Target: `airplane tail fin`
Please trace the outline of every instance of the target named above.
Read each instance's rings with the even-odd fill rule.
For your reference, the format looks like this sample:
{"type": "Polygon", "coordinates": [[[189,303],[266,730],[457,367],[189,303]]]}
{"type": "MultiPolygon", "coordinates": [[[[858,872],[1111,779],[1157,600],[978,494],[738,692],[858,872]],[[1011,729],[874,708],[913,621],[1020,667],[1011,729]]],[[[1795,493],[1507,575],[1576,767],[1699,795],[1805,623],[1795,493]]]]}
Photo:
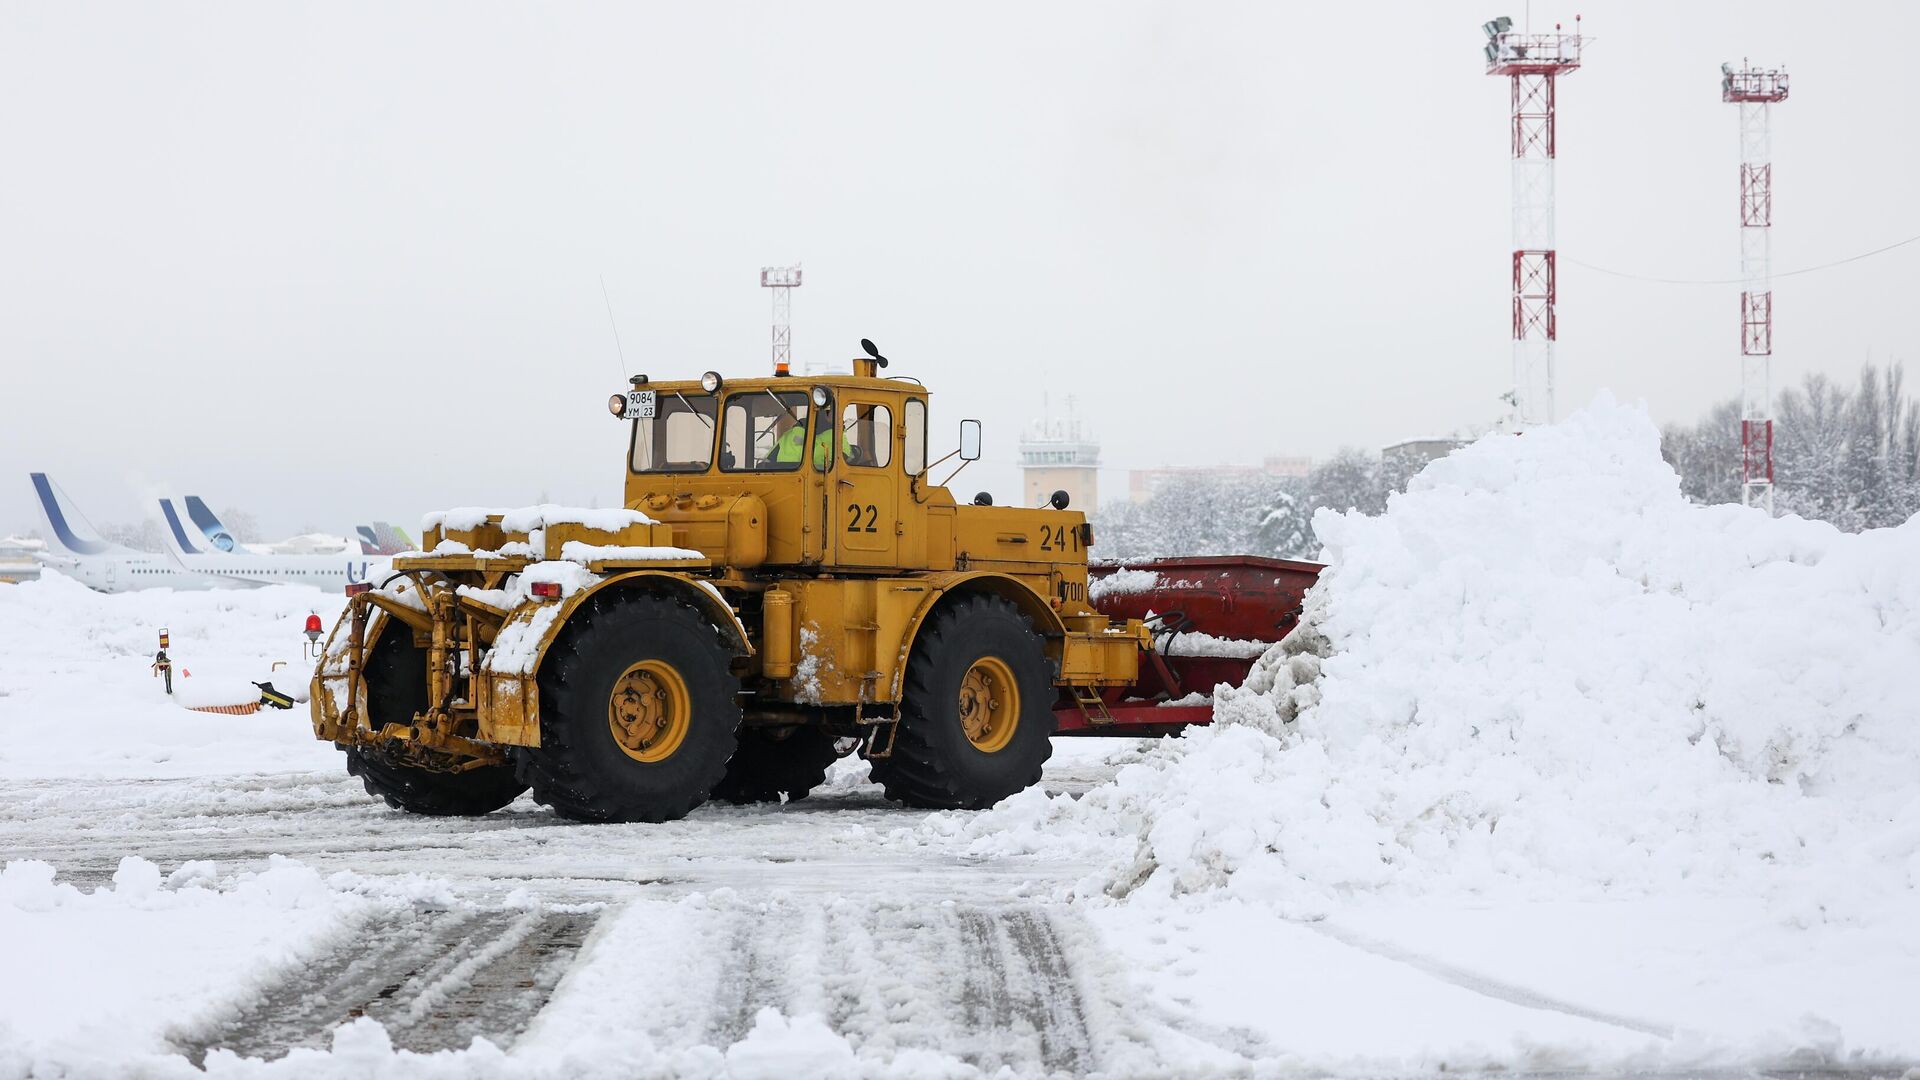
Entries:
{"type": "Polygon", "coordinates": [[[239,545],[231,532],[197,496],[186,496],[184,500],[186,511],[191,522],[210,545],[214,553],[233,553],[239,550],[239,545]]]}
{"type": "Polygon", "coordinates": [[[370,526],[358,526],[356,532],[359,537],[363,554],[375,556],[389,556],[413,549],[413,542],[404,532],[386,522],[377,522],[370,526]]]}
{"type": "Polygon", "coordinates": [[[177,559],[188,556],[198,556],[213,553],[210,548],[194,541],[195,532],[178,511],[172,499],[160,498],[159,503],[164,526],[162,533],[168,552],[177,559]]]}
{"type": "Polygon", "coordinates": [[[59,487],[44,473],[34,472],[29,475],[39,503],[43,521],[48,530],[47,543],[52,551],[75,557],[100,555],[120,548],[102,538],[59,487]]]}

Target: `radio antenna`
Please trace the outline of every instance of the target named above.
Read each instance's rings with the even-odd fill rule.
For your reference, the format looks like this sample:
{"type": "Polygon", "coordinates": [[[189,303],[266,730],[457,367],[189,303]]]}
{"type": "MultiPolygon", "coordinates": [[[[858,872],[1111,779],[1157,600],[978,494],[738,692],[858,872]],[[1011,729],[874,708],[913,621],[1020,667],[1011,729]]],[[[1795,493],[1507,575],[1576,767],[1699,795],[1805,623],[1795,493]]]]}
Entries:
{"type": "Polygon", "coordinates": [[[622,380],[627,378],[627,369],[624,359],[624,353],[610,301],[610,297],[602,274],[599,278],[612,332],[615,339],[619,365],[622,372],[622,380]]]}

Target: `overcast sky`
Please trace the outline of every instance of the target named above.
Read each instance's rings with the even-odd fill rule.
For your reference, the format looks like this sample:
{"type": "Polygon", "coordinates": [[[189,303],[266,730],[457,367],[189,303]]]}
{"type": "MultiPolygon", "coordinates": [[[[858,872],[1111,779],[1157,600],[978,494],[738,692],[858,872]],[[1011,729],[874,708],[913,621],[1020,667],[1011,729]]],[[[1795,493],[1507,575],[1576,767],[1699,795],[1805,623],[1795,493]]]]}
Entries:
{"type": "MultiPolygon", "coordinates": [[[[1510,381],[1507,85],[1482,73],[1480,21],[1527,6],[1425,1],[1364,4],[1163,4],[0,4],[0,532],[33,524],[27,470],[50,470],[96,522],[131,520],[160,488],[251,508],[270,531],[417,517],[444,504],[619,500],[625,432],[602,409],[623,379],[599,284],[609,289],[629,369],[662,377],[767,371],[768,301],[757,268],[802,260],[807,280],[793,300],[796,359],[848,358],[865,335],[934,390],[936,443],[966,415],[986,421],[988,457],[957,485],[1013,495],[1019,428],[1071,393],[1114,467],[1245,462],[1485,425],[1510,381]]],[[[1589,60],[1561,85],[1558,222],[1561,257],[1658,277],[1737,276],[1737,111],[1717,98],[1721,60],[1787,64],[1794,96],[1775,111],[1776,270],[1823,262],[1919,233],[1920,99],[1907,56],[1920,34],[1920,3],[1648,2],[1530,5],[1536,30],[1583,12],[1589,60]]],[[[1738,390],[1737,286],[1677,287],[1613,278],[1562,261],[1559,368],[1562,412],[1603,388],[1646,402],[1658,420],[1690,419],[1738,390]]],[[[1776,287],[1776,384],[1920,352],[1913,310],[1920,244],[1776,287]]]]}

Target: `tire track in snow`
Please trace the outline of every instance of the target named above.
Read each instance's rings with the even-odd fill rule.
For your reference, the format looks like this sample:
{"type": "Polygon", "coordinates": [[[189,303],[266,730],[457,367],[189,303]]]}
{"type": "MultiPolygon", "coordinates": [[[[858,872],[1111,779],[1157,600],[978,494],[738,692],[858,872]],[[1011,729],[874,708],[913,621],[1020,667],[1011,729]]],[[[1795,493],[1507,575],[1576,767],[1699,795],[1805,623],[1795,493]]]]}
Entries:
{"type": "Polygon", "coordinates": [[[742,920],[731,936],[731,947],[721,963],[715,1002],[728,1002],[727,1007],[716,1012],[709,1018],[706,1041],[716,1046],[729,1046],[747,1036],[760,1009],[769,1006],[778,1007],[786,1001],[784,980],[778,979],[769,961],[768,949],[775,943],[768,940],[770,927],[742,920]]]}
{"type": "Polygon", "coordinates": [[[483,1036],[503,1047],[510,1046],[546,1002],[594,923],[595,915],[547,911],[460,911],[394,912],[374,916],[334,953],[286,975],[255,1003],[207,1038],[183,1042],[182,1052],[198,1066],[212,1049],[228,1049],[243,1057],[276,1058],[295,1048],[326,1048],[336,1026],[365,1015],[383,1023],[397,1048],[424,1052],[467,1047],[475,1036],[483,1036]]]}
{"type": "MultiPolygon", "coordinates": [[[[788,894],[707,907],[688,930],[721,955],[711,964],[659,973],[685,982],[656,988],[686,1003],[704,1003],[695,1022],[680,1014],[653,1017],[650,1035],[658,1045],[728,1047],[747,1036],[762,1009],[772,1008],[790,1017],[813,1013],[854,1046],[890,1054],[913,1049],[951,1055],[990,1074],[1006,1068],[1017,1076],[1098,1072],[1106,1049],[1142,1049],[1114,1024],[1097,1040],[1092,1012],[1111,1017],[1131,991],[1119,990],[1091,1007],[1083,997],[1082,949],[1098,947],[1088,935],[1061,935],[1049,911],[1030,905],[855,901],[788,894]]],[[[651,973],[636,972],[635,978],[654,983],[651,973]]]]}
{"type": "Polygon", "coordinates": [[[1035,1058],[1048,1071],[1084,1072],[1093,1054],[1074,973],[1047,914],[1034,909],[993,910],[973,907],[956,912],[964,961],[960,1003],[971,1030],[1038,1043],[1013,1060],[969,1059],[984,1069],[1035,1058]]]}
{"type": "Polygon", "coordinates": [[[1303,924],[1340,943],[1416,969],[1435,978],[1477,994],[1530,1009],[1555,1012],[1668,1040],[1674,1038],[1675,1030],[1672,1026],[1591,1008],[1546,995],[1519,985],[1501,981],[1420,953],[1320,922],[1303,924]]]}

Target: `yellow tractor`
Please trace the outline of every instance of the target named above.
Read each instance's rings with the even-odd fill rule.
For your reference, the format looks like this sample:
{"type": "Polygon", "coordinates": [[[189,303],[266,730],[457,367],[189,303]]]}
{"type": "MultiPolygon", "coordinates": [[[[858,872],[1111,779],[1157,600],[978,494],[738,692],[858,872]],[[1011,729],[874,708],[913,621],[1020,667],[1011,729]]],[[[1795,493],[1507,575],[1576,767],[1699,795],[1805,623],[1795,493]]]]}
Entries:
{"type": "MultiPolygon", "coordinates": [[[[1179,665],[1220,659],[1169,657],[1176,634],[1197,632],[1189,615],[1109,616],[1089,603],[1089,525],[1060,492],[1042,509],[958,503],[929,471],[957,457],[954,471],[980,456],[980,424],[962,420],[958,450],[929,461],[929,393],[917,380],[882,375],[887,360],[865,340],[852,374],[660,382],[639,375],[608,406],[630,428],[623,509],[452,510],[427,518],[421,553],[399,556],[386,583],[356,585],[315,671],[311,711],[316,737],[339,745],[370,792],[398,808],[424,814],[487,814],[527,791],[562,815],[584,821],[662,821],[680,818],[711,797],[738,803],[802,798],[840,754],[861,752],[891,800],[927,808],[982,808],[1037,782],[1056,730],[1143,735],[1209,719],[1209,708],[1166,704],[1186,695],[1179,665]]],[[[1255,622],[1278,639],[1317,567],[1253,559],[1275,575],[1255,622]]],[[[1238,559],[1224,578],[1191,568],[1201,606],[1231,599],[1250,562],[1238,559]]]]}

